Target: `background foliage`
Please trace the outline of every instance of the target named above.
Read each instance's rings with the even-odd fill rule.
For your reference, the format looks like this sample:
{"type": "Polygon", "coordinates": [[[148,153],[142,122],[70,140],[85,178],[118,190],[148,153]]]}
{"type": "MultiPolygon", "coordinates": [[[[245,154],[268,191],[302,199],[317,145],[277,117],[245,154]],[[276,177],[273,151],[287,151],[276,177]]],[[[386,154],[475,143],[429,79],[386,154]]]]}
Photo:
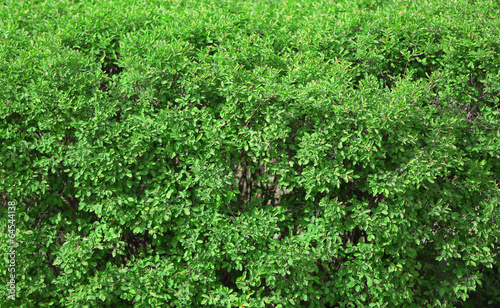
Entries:
{"type": "MultiPolygon", "coordinates": [[[[492,305],[500,301],[498,265],[500,158],[499,100],[500,94],[500,5],[498,1],[221,1],[101,1],[6,1],[0,5],[0,189],[5,207],[10,200],[17,201],[17,298],[15,303],[3,298],[3,307],[119,307],[131,305],[138,307],[437,307],[492,305]]],[[[6,259],[0,267],[3,288],[7,282],[6,259]]],[[[2,228],[0,246],[7,248],[8,232],[2,228]]],[[[3,222],[7,220],[7,209],[1,209],[3,222]]]]}

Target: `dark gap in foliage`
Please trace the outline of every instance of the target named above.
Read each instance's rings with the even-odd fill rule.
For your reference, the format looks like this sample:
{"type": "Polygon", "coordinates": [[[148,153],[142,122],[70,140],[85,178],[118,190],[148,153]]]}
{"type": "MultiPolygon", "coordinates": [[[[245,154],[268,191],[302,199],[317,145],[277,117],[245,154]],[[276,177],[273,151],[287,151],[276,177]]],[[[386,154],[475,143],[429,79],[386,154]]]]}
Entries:
{"type": "Polygon", "coordinates": [[[117,53],[116,54],[116,58],[111,59],[109,58],[105,58],[105,60],[101,67],[102,71],[106,73],[108,77],[112,77],[114,75],[118,75],[122,73],[124,69],[124,67],[122,67],[118,66],[116,60],[119,60],[121,54],[117,53]]]}
{"type": "MultiPolygon", "coordinates": [[[[230,270],[226,267],[216,270],[216,275],[223,286],[227,287],[237,293],[241,292],[238,288],[236,284],[236,279],[242,275],[244,271],[242,270],[238,270],[232,269],[230,270]]],[[[224,262],[228,262],[226,261],[221,261],[224,262]]]]}
{"type": "Polygon", "coordinates": [[[279,70],[279,72],[277,75],[278,78],[281,78],[287,76],[289,71],[288,65],[280,56],[276,55],[271,55],[266,64],[273,68],[277,70],[279,70]]]}
{"type": "Polygon", "coordinates": [[[117,123],[121,123],[122,115],[122,108],[120,105],[119,108],[111,119],[117,122],[117,123]]]}
{"type": "MultiPolygon", "coordinates": [[[[94,55],[96,62],[102,61],[101,66],[101,70],[110,78],[114,75],[120,75],[125,68],[120,66],[116,63],[120,59],[119,46],[119,42],[116,38],[111,41],[109,46],[94,55]]],[[[63,45],[67,46],[72,49],[81,52],[86,55],[91,51],[93,47],[96,42],[90,42],[83,38],[78,42],[71,38],[66,38],[62,40],[63,45]]]]}
{"type": "Polygon", "coordinates": [[[238,188],[237,188],[240,193],[236,195],[237,199],[236,202],[239,212],[245,210],[246,212],[247,207],[250,203],[255,192],[253,188],[255,185],[256,178],[252,171],[253,164],[250,157],[247,155],[247,151],[241,150],[240,155],[240,162],[238,165],[235,175],[235,177],[238,181],[238,188]]]}
{"type": "Polygon", "coordinates": [[[255,62],[254,57],[250,56],[251,57],[241,57],[237,63],[240,66],[245,70],[249,71],[253,71],[255,68],[255,62]]]}
{"type": "MultiPolygon", "coordinates": [[[[358,90],[361,83],[366,77],[362,72],[363,71],[359,71],[354,77],[352,81],[352,86],[354,90],[358,90]]],[[[359,58],[354,61],[354,66],[359,65],[360,67],[362,62],[363,63],[362,59],[359,59],[359,58]]]]}
{"type": "Polygon", "coordinates": [[[194,46],[194,50],[199,50],[208,49],[208,54],[211,56],[215,54],[218,50],[218,47],[221,43],[216,39],[217,35],[215,31],[207,29],[204,26],[199,28],[192,29],[187,33],[186,37],[178,37],[185,40],[194,46]]]}
{"type": "Polygon", "coordinates": [[[475,290],[470,293],[467,301],[460,306],[465,307],[490,307],[493,303],[497,303],[500,299],[500,272],[498,262],[495,264],[491,268],[487,268],[483,265],[480,266],[479,272],[483,274],[482,281],[482,285],[478,285],[475,290]]]}
{"type": "Polygon", "coordinates": [[[125,249],[126,254],[121,257],[121,264],[125,264],[133,259],[130,258],[133,256],[137,258],[136,259],[141,257],[141,255],[145,254],[148,249],[152,247],[152,236],[145,233],[138,234],[134,234],[128,227],[123,230],[126,231],[122,234],[123,240],[125,243],[125,249]]]}
{"type": "MultiPolygon", "coordinates": [[[[216,92],[217,93],[208,94],[204,100],[203,99],[202,106],[204,106],[209,107],[215,110],[222,108],[226,103],[226,97],[216,92]]],[[[222,118],[219,112],[214,112],[214,115],[216,119],[221,120],[222,118]]]]}
{"type": "Polygon", "coordinates": [[[124,292],[119,289],[114,290],[114,294],[113,298],[107,297],[105,302],[102,302],[99,300],[100,303],[106,307],[133,307],[134,305],[134,301],[132,300],[122,299],[124,298],[119,297],[119,294],[124,294],[122,293],[124,292]]]}
{"type": "Polygon", "coordinates": [[[14,121],[14,120],[21,119],[21,114],[20,114],[17,112],[12,112],[11,114],[5,117],[5,122],[6,120],[7,124],[12,124],[17,125],[19,124],[18,121],[14,121]]]}
{"type": "Polygon", "coordinates": [[[107,50],[102,51],[103,53],[97,55],[100,59],[103,55],[105,53],[102,65],[101,66],[101,70],[110,78],[115,75],[121,74],[125,67],[120,67],[117,62],[120,58],[119,47],[119,42],[116,38],[112,40],[111,39],[111,43],[107,50]]]}
{"type": "MultiPolygon", "coordinates": [[[[357,226],[355,226],[355,228],[351,231],[344,231],[344,236],[343,234],[342,239],[343,245],[348,247],[351,246],[356,246],[360,240],[360,239],[364,239],[365,243],[367,242],[367,235],[365,231],[361,229],[357,226]]],[[[349,212],[347,215],[349,216],[349,212]]]]}
{"type": "Polygon", "coordinates": [[[106,80],[100,83],[99,84],[99,90],[103,92],[107,92],[112,89],[111,88],[110,86],[109,88],[109,80],[106,80]]]}

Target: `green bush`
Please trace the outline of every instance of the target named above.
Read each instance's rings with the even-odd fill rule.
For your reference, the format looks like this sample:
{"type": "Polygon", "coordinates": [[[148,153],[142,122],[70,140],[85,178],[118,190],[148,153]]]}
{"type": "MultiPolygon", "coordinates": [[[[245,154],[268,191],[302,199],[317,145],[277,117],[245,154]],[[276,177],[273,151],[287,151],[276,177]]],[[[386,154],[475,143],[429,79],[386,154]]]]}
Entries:
{"type": "Polygon", "coordinates": [[[15,267],[7,253],[0,268],[3,289],[3,307],[36,307],[452,307],[499,304],[498,290],[500,163],[500,57],[500,3],[496,1],[304,1],[234,1],[224,0],[88,1],[4,1],[0,6],[0,192],[3,198],[2,219],[8,225],[0,234],[2,252],[15,252],[15,267]],[[8,297],[13,272],[17,292],[14,300],[8,297]],[[10,247],[13,236],[18,247],[10,247]]]}

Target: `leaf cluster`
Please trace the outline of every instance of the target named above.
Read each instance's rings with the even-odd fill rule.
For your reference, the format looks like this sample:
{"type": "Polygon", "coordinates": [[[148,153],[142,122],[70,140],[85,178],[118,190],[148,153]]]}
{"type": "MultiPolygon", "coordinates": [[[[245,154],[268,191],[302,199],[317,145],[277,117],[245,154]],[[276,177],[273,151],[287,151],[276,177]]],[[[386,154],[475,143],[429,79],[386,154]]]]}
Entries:
{"type": "MultiPolygon", "coordinates": [[[[238,1],[224,0],[7,1],[0,5],[0,192],[4,203],[16,200],[16,259],[17,299],[5,304],[20,307],[127,307],[452,307],[466,305],[499,303],[498,281],[500,166],[500,57],[500,8],[497,1],[374,1],[238,1]]],[[[0,245],[7,249],[10,233],[2,231],[0,245]]],[[[2,279],[8,278],[7,259],[0,267],[2,279]]]]}

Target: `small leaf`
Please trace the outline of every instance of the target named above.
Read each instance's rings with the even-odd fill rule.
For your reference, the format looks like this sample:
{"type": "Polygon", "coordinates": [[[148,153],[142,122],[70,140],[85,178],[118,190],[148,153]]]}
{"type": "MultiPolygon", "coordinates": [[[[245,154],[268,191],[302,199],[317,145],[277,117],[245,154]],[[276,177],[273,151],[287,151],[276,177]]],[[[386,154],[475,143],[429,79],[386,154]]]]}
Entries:
{"type": "Polygon", "coordinates": [[[172,188],[171,190],[168,191],[166,195],[166,197],[168,200],[173,192],[172,188]]]}
{"type": "Polygon", "coordinates": [[[439,288],[438,291],[440,296],[442,297],[444,294],[445,293],[445,289],[443,288],[439,288]]]}

